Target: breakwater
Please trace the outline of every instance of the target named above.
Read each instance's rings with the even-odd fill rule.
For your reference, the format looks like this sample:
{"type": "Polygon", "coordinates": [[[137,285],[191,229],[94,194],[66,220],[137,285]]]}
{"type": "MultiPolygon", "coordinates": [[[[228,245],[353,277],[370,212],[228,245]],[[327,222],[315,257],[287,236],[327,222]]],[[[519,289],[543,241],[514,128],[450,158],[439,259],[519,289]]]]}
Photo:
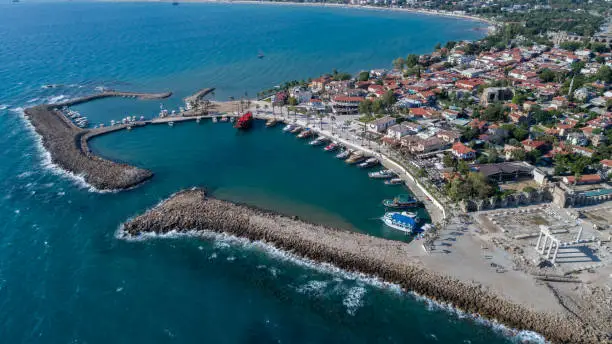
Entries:
{"type": "Polygon", "coordinates": [[[32,107],[24,111],[27,118],[41,137],[44,148],[50,153],[52,161],[64,169],[78,175],[82,175],[86,182],[99,190],[119,190],[133,187],[151,178],[153,173],[147,170],[128,165],[107,160],[91,154],[87,146],[87,141],[92,137],[124,128],[126,126],[119,126],[107,128],[91,129],[92,130],[78,128],[60,112],[59,108],[80,104],[94,100],[111,97],[130,97],[142,99],[160,99],[169,97],[172,93],[158,93],[154,94],[126,92],[109,91],[98,94],[79,98],[56,104],[45,104],[32,107]]]}
{"type": "Polygon", "coordinates": [[[316,261],[328,263],[349,271],[356,271],[377,277],[440,302],[448,302],[464,311],[497,320],[513,328],[531,330],[542,334],[554,342],[571,342],[596,343],[605,341],[605,335],[588,325],[566,315],[537,312],[524,305],[513,303],[478,284],[454,279],[422,268],[418,260],[409,258],[408,244],[312,224],[300,220],[261,210],[208,197],[201,188],[179,192],[145,213],[126,222],[122,227],[122,235],[135,237],[151,232],[163,234],[173,231],[189,231],[194,230],[223,232],[257,241],[264,241],[282,249],[316,261]]]}

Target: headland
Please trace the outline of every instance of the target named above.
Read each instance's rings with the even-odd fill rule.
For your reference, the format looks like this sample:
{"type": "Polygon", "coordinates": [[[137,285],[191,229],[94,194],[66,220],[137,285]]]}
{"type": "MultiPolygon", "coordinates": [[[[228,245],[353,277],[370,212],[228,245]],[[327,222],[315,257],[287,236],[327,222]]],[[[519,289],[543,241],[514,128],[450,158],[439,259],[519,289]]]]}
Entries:
{"type": "Polygon", "coordinates": [[[497,291],[479,283],[468,280],[460,280],[425,268],[423,262],[414,256],[413,251],[417,245],[383,239],[308,223],[304,221],[253,208],[208,197],[203,189],[192,189],[179,192],[145,213],[127,221],[120,229],[120,236],[136,238],[147,233],[165,234],[169,232],[208,231],[222,232],[256,241],[262,241],[295,254],[318,262],[329,263],[346,270],[358,272],[377,277],[440,302],[449,303],[463,311],[499,321],[514,328],[536,331],[554,342],[570,342],[597,343],[605,341],[604,333],[588,324],[566,314],[541,307],[530,299],[530,295],[539,295],[541,286],[530,284],[517,285],[521,290],[522,299],[502,297],[497,291]]]}

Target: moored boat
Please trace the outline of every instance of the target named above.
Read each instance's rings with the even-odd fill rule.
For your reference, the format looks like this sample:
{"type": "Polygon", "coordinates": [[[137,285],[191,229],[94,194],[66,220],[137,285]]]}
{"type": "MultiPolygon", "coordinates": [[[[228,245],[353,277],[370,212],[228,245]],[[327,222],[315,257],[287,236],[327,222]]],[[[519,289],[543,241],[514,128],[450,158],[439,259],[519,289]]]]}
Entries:
{"type": "Polygon", "coordinates": [[[276,126],[277,122],[278,124],[277,120],[272,118],[267,120],[265,125],[267,126],[265,127],[272,127],[276,126]]]}
{"type": "Polygon", "coordinates": [[[339,146],[337,143],[333,142],[331,143],[324,148],[325,151],[332,151],[336,150],[339,146]]]}
{"type": "Polygon", "coordinates": [[[385,180],[384,184],[385,183],[387,185],[400,185],[404,183],[402,179],[400,178],[393,178],[388,180],[385,180]]]}
{"type": "Polygon", "coordinates": [[[305,129],[297,135],[298,138],[303,139],[307,138],[313,135],[315,133],[312,130],[307,128],[308,129],[305,129]]]}
{"type": "Polygon", "coordinates": [[[174,123],[175,122],[171,121],[167,123],[169,124],[168,125],[171,127],[173,127],[174,123]]]}
{"type": "Polygon", "coordinates": [[[337,154],[336,155],[335,157],[342,160],[346,159],[351,155],[351,151],[349,149],[345,149],[343,150],[337,154]]]}
{"type": "Polygon", "coordinates": [[[389,179],[395,177],[396,175],[393,171],[386,169],[387,170],[382,170],[368,173],[369,177],[375,179],[389,179]]]}
{"type": "Polygon", "coordinates": [[[328,141],[328,139],[322,136],[320,136],[315,139],[309,142],[309,144],[313,146],[317,146],[322,144],[328,141]]]}
{"type": "Polygon", "coordinates": [[[406,194],[401,194],[403,195],[399,195],[392,199],[387,199],[383,200],[383,205],[388,208],[398,209],[413,208],[418,206],[419,202],[411,196],[406,194]]]}
{"type": "Polygon", "coordinates": [[[295,129],[297,127],[293,124],[287,124],[283,129],[284,132],[289,132],[295,129]]]}
{"type": "Polygon", "coordinates": [[[366,159],[363,154],[362,152],[357,152],[355,153],[354,153],[345,161],[349,164],[354,164],[359,163],[366,159]]]}
{"type": "Polygon", "coordinates": [[[251,112],[248,112],[243,115],[235,122],[234,127],[235,128],[243,130],[249,129],[252,125],[253,121],[253,116],[251,112]]]}
{"type": "Polygon", "coordinates": [[[358,165],[361,168],[369,168],[375,166],[379,164],[379,160],[376,158],[371,157],[366,160],[358,165]]]}
{"type": "Polygon", "coordinates": [[[417,228],[416,222],[417,222],[415,214],[404,212],[387,212],[382,218],[382,220],[388,227],[402,231],[407,233],[411,233],[417,228]]]}
{"type": "Polygon", "coordinates": [[[303,131],[303,128],[299,126],[296,125],[293,129],[290,130],[290,133],[297,133],[301,131],[302,129],[303,131]]]}

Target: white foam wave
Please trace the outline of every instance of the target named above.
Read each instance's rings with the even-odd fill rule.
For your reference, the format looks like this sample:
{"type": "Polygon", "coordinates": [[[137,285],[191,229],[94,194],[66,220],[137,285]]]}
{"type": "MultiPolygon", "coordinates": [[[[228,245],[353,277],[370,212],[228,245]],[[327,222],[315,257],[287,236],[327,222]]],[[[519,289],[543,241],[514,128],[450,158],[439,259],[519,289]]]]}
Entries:
{"type": "Polygon", "coordinates": [[[354,316],[359,308],[363,305],[363,298],[367,291],[364,287],[360,286],[356,286],[349,289],[348,293],[343,300],[343,304],[346,308],[348,315],[354,316]]]}
{"type": "Polygon", "coordinates": [[[0,111],[8,109],[10,106],[11,105],[5,104],[0,104],[0,111]]]}
{"type": "Polygon", "coordinates": [[[69,98],[65,95],[57,95],[59,96],[54,96],[47,98],[47,102],[50,104],[54,104],[59,102],[63,100],[69,98]]]}
{"type": "MultiPolygon", "coordinates": [[[[169,238],[173,239],[193,237],[208,239],[228,244],[246,249],[254,249],[263,250],[272,257],[281,261],[291,262],[296,265],[312,269],[321,272],[338,276],[345,280],[352,280],[367,284],[367,285],[399,294],[406,293],[418,300],[426,302],[429,310],[442,310],[452,314],[461,319],[468,318],[480,325],[488,327],[521,343],[546,343],[545,338],[536,332],[509,328],[495,320],[486,319],[477,314],[470,314],[456,308],[449,303],[435,301],[411,291],[407,291],[397,284],[387,282],[376,277],[357,272],[347,271],[328,263],[317,262],[280,249],[268,243],[261,241],[253,241],[225,233],[219,233],[207,230],[171,231],[165,234],[149,233],[142,234],[137,237],[133,237],[123,231],[123,226],[120,226],[115,235],[118,238],[130,241],[141,241],[153,239],[164,239],[169,238]]],[[[366,290],[360,291],[363,286],[357,286],[343,301],[349,313],[349,306],[353,307],[359,301],[357,305],[361,306],[362,299],[365,294],[366,290]]],[[[350,309],[356,311],[359,307],[350,309]]]]}
{"type": "Polygon", "coordinates": [[[31,99],[30,99],[26,102],[28,103],[32,103],[36,102],[41,98],[33,98],[31,99]]]}
{"type": "Polygon", "coordinates": [[[316,280],[312,280],[301,286],[297,288],[297,291],[303,294],[313,295],[320,295],[323,291],[328,285],[329,282],[325,281],[316,280]]]}
{"type": "Polygon", "coordinates": [[[27,172],[23,172],[17,175],[18,180],[19,179],[23,179],[28,177],[34,174],[33,173],[32,171],[25,171],[27,172]]]}
{"type": "Polygon", "coordinates": [[[71,180],[77,187],[85,189],[91,192],[100,193],[112,193],[120,191],[118,190],[99,190],[92,185],[86,182],[83,175],[74,173],[64,169],[53,162],[50,152],[46,150],[42,142],[42,136],[37,133],[34,127],[26,117],[25,113],[23,108],[19,107],[9,110],[18,114],[19,114],[26,126],[30,131],[35,142],[35,146],[39,154],[41,161],[41,166],[54,174],[71,180]]]}

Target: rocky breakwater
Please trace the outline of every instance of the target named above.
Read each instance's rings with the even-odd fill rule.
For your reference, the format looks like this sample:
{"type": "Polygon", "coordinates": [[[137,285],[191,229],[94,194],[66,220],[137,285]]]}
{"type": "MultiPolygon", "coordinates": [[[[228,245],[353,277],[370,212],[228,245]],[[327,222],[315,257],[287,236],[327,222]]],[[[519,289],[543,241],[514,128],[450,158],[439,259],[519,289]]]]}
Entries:
{"type": "Polygon", "coordinates": [[[34,127],[36,131],[42,138],[43,147],[49,152],[53,162],[66,170],[83,177],[86,182],[99,190],[115,190],[126,189],[137,185],[151,178],[154,174],[150,171],[132,166],[103,159],[90,153],[86,145],[87,140],[94,136],[122,128],[116,127],[89,130],[78,128],[59,111],[60,107],[83,103],[87,101],[108,97],[135,97],[143,99],[156,99],[168,97],[172,93],[156,94],[142,94],[112,91],[76,99],[59,104],[44,104],[29,108],[25,110],[26,117],[34,127]]]}
{"type": "Polygon", "coordinates": [[[257,241],[263,241],[279,248],[316,261],[329,263],[349,271],[356,271],[377,277],[440,302],[447,302],[464,311],[497,320],[513,328],[531,330],[542,334],[553,342],[596,343],[605,341],[604,334],[566,315],[537,312],[524,305],[513,303],[478,284],[454,279],[422,268],[417,260],[409,258],[408,244],[312,224],[300,220],[261,210],[208,197],[202,189],[193,189],[179,192],[147,212],[124,223],[120,232],[124,237],[136,237],[150,232],[162,234],[174,231],[210,231],[223,232],[257,241]]]}

